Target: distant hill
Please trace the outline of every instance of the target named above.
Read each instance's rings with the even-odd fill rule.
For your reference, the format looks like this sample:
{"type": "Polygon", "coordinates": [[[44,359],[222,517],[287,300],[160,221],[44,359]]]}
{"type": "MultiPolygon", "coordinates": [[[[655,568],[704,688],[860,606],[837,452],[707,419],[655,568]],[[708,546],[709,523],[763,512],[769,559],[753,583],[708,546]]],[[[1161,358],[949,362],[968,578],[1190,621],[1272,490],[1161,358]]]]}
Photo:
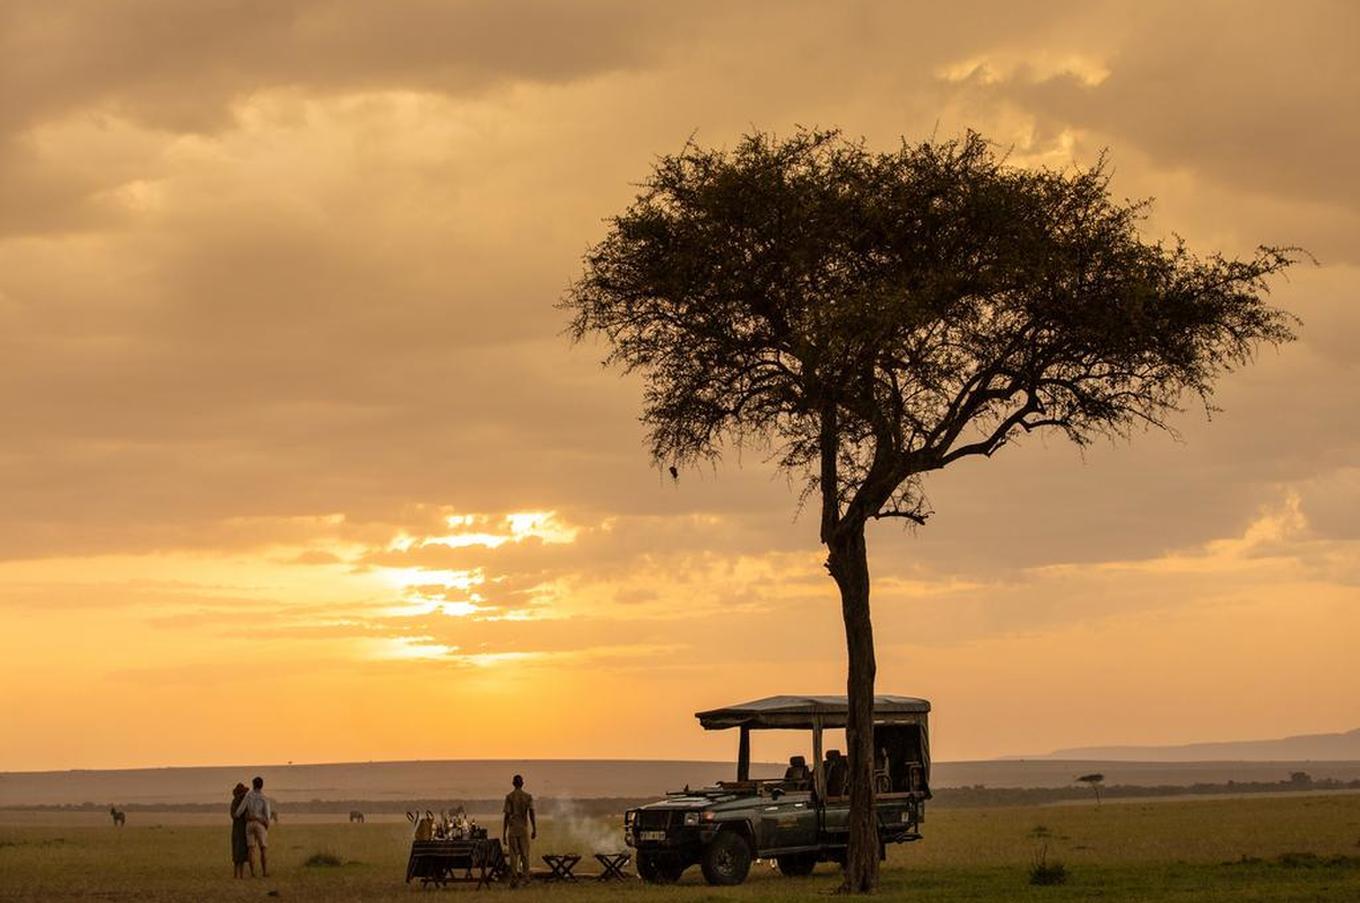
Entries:
{"type": "Polygon", "coordinates": [[[1349,732],[1300,735],[1268,740],[1207,742],[1168,746],[1098,746],[1061,749],[1045,755],[1032,758],[1099,760],[1123,760],[1145,762],[1236,761],[1339,761],[1360,759],[1360,728],[1349,732]]]}
{"type": "MultiPolygon", "coordinates": [[[[45,804],[115,803],[180,804],[221,800],[235,783],[259,774],[266,779],[266,793],[282,804],[319,799],[489,799],[505,792],[512,774],[522,773],[535,796],[569,798],[644,797],[689,785],[700,786],[734,776],[735,764],[696,761],[580,760],[448,760],[286,765],[247,764],[231,766],[0,773],[0,807],[45,804]]],[[[752,763],[753,777],[782,776],[783,765],[752,763]]]]}
{"type": "MultiPolygon", "coordinates": [[[[260,773],[266,780],[266,790],[282,807],[315,801],[364,800],[389,802],[397,811],[410,800],[468,801],[494,799],[504,792],[510,775],[523,772],[533,793],[541,799],[649,798],[687,785],[700,786],[735,775],[733,762],[623,760],[448,760],[294,765],[254,765],[45,772],[0,772],[0,808],[44,805],[121,804],[177,806],[221,802],[235,783],[260,773]]],[[[1317,780],[1351,781],[1360,779],[1360,753],[1345,761],[1198,761],[1182,762],[1049,758],[933,763],[932,782],[935,788],[1071,788],[1077,774],[1105,773],[1107,786],[1122,785],[1147,787],[1186,786],[1209,783],[1287,781],[1292,771],[1306,771],[1317,780]]],[[[752,763],[753,777],[782,776],[784,764],[752,763]]]]}

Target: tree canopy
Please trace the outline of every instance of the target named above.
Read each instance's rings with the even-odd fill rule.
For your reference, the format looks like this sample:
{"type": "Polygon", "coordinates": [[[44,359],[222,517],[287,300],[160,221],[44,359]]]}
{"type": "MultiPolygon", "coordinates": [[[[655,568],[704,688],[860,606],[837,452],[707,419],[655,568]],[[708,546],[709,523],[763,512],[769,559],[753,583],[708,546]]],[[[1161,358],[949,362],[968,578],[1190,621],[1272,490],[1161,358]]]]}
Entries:
{"type": "Polygon", "coordinates": [[[1209,402],[1214,376],[1248,360],[1257,344],[1291,339],[1291,317],[1263,302],[1267,278],[1295,261],[1291,248],[1263,247],[1247,260],[1194,256],[1182,242],[1145,241],[1138,231],[1147,203],[1114,201],[1104,159],[1089,168],[1060,171],[1016,167],[979,135],[876,152],[833,131],[802,130],[785,140],[756,132],[729,151],[688,146],[659,160],[637,199],[586,257],[584,273],[565,297],[576,338],[597,331],[609,339],[608,362],[646,373],[644,420],[657,462],[681,465],[718,454],[725,443],[773,442],[782,465],[835,492],[835,511],[824,509],[823,531],[876,516],[924,518],[919,477],[969,455],[991,455],[1020,433],[1051,427],[1077,443],[1147,425],[1164,427],[1187,393],[1209,402]]]}

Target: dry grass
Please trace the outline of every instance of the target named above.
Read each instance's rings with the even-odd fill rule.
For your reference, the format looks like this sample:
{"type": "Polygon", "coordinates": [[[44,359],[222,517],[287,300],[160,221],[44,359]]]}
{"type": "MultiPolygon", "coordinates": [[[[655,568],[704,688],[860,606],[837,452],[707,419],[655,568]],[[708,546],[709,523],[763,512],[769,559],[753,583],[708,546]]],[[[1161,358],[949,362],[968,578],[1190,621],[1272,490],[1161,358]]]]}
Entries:
{"type": "MultiPolygon", "coordinates": [[[[893,849],[884,877],[885,897],[908,893],[929,900],[1160,900],[1360,900],[1360,795],[1292,799],[1244,799],[1119,805],[957,810],[930,813],[921,843],[893,849]],[[1037,844],[1047,844],[1049,858],[1064,862],[1069,877],[1061,886],[1033,887],[1027,882],[1037,844]]],[[[362,825],[285,822],[272,831],[272,879],[235,881],[230,876],[228,827],[177,823],[144,815],[123,829],[85,823],[0,825],[0,901],[60,900],[225,901],[262,899],[272,889],[285,901],[413,900],[418,890],[402,883],[409,837],[405,824],[371,823],[362,825]],[[303,863],[319,849],[346,863],[342,868],[306,868],[303,863]]],[[[835,868],[823,866],[809,879],[786,879],[759,864],[744,887],[720,890],[704,887],[693,869],[679,887],[613,886],[608,894],[663,903],[674,901],[822,899],[836,884],[835,868]]],[[[535,852],[575,849],[586,854],[619,837],[616,826],[594,821],[573,826],[546,823],[535,852]]],[[[597,899],[606,889],[585,881],[577,887],[537,887],[518,893],[529,898],[597,899]]]]}

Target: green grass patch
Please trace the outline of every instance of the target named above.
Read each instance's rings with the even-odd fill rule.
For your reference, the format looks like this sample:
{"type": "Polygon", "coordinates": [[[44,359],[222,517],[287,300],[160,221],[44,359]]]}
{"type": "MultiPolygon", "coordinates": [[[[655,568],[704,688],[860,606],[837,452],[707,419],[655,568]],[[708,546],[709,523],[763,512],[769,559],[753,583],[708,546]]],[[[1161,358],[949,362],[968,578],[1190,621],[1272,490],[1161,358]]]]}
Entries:
{"type": "Polygon", "coordinates": [[[1035,855],[1029,870],[1029,884],[1036,886],[1054,886],[1066,883],[1068,876],[1065,866],[1060,862],[1049,860],[1046,843],[1035,855]]]}
{"type": "Polygon", "coordinates": [[[313,853],[304,860],[303,859],[302,866],[310,868],[318,868],[339,867],[345,864],[344,860],[339,856],[331,852],[325,851],[313,853]]]}

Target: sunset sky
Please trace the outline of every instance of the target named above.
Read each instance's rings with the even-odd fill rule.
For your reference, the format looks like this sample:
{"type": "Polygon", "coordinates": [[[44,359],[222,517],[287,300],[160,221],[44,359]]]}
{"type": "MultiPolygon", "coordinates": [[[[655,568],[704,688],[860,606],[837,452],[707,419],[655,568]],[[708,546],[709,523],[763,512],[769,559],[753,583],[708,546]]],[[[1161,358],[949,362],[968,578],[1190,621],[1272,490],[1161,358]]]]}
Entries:
{"type": "Polygon", "coordinates": [[[812,516],[796,514],[797,489],[753,452],[672,480],[649,464],[638,419],[640,382],[600,368],[602,346],[570,346],[556,301],[657,156],[686,142],[730,146],[744,130],[835,125],[877,147],[976,129],[1010,150],[1015,165],[1087,164],[1108,147],[1117,197],[1156,197],[1146,234],[1240,255],[1263,243],[1306,246],[1319,260],[1274,283],[1273,302],[1301,316],[1300,340],[1223,381],[1212,421],[1193,406],[1175,421],[1183,436],[1145,435],[1079,452],[1053,436],[930,477],[931,521],[913,533],[889,521],[870,532],[881,690],[931,698],[934,755],[949,760],[1103,743],[1170,743],[1344,730],[1360,727],[1360,173],[1360,6],[1353,3],[634,3],[7,0],[0,13],[0,769],[461,757],[731,757],[736,738],[699,730],[694,710],[781,692],[844,692],[843,632],[812,516]]]}

